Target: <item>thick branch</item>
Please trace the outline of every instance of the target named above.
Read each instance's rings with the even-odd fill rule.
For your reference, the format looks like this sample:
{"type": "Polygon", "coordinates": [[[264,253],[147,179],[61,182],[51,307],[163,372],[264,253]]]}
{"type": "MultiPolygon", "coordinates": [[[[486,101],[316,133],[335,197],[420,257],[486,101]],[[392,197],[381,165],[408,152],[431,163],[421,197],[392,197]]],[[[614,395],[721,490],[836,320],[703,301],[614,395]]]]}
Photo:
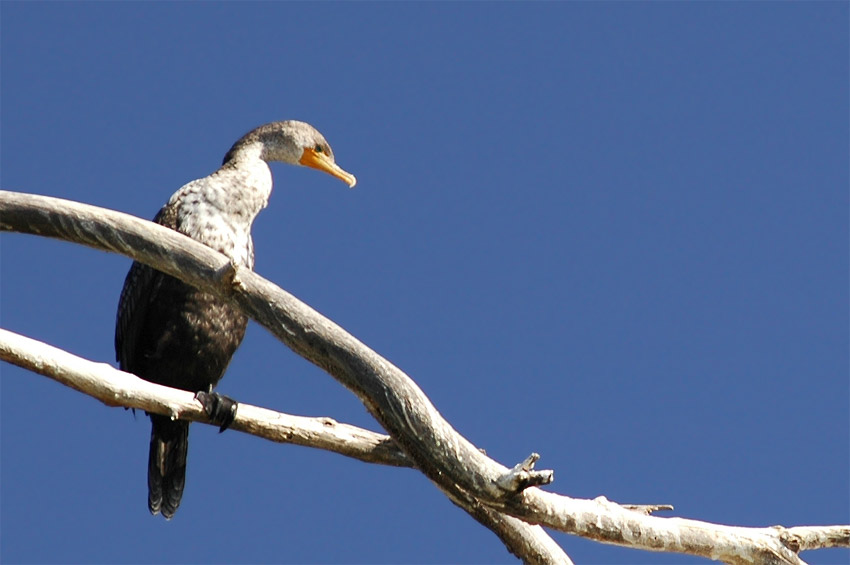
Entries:
{"type": "Polygon", "coordinates": [[[322,368],[355,393],[419,468],[436,483],[451,488],[460,487],[485,502],[500,502],[525,486],[551,481],[551,471],[525,471],[520,480],[508,469],[484,455],[446,422],[417,385],[404,373],[335,324],[275,285],[249,270],[235,268],[225,256],[176,232],[129,215],[66,200],[0,190],[0,229],[53,237],[129,256],[198,287],[234,301],[249,315],[297,353],[322,368]]]}
{"type": "MultiPolygon", "coordinates": [[[[533,471],[531,458],[510,470],[485,456],[449,426],[418,387],[404,373],[323,316],[253,272],[234,269],[223,256],[175,232],[120,213],[61,200],[0,191],[0,228],[55,237],[126,255],[175,276],[188,283],[230,299],[297,353],[320,366],[356,394],[415,464],[456,503],[477,504],[485,516],[497,515],[487,506],[524,520],[610,543],[651,550],[681,552],[733,563],[802,563],[794,552],[822,539],[831,546],[850,547],[850,527],[814,528],[799,544],[793,530],[774,528],[736,528],[680,519],[663,519],[634,512],[601,498],[592,501],[576,500],[542,491],[531,486],[551,481],[551,471],[533,471]]],[[[521,530],[514,518],[502,517],[511,538],[499,533],[514,553],[527,561],[535,561],[534,555],[540,555],[542,561],[566,561],[566,555],[549,553],[550,538],[521,530]],[[527,544],[538,543],[534,551],[527,544]]]]}

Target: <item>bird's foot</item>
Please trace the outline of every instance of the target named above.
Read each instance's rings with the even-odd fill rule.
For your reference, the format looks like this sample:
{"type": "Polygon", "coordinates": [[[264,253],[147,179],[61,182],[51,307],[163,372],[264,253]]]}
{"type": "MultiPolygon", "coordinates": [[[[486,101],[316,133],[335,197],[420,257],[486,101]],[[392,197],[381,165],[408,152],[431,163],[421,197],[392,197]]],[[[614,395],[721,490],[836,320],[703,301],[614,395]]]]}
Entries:
{"type": "Polygon", "coordinates": [[[226,430],[233,422],[236,415],[238,404],[236,401],[226,396],[213,392],[198,391],[194,397],[203,405],[204,410],[209,418],[211,423],[220,427],[220,433],[226,430]]]}

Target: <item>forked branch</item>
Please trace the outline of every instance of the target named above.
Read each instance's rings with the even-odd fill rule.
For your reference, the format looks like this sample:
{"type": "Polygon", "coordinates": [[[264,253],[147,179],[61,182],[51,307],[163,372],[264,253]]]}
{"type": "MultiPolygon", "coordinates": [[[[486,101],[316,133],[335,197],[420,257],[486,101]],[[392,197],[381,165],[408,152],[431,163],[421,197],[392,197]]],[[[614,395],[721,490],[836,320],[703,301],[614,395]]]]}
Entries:
{"type": "Polygon", "coordinates": [[[171,230],[124,214],[59,199],[0,191],[0,228],[63,239],[128,256],[181,279],[190,284],[232,300],[293,350],[329,373],[358,396],[413,465],[440,487],[451,499],[496,532],[511,551],[527,562],[569,562],[567,557],[542,530],[526,524],[538,524],[605,542],[650,550],[686,553],[732,563],[801,563],[796,551],[818,547],[850,547],[850,526],[816,528],[737,528],[681,519],[668,519],[645,515],[650,506],[634,511],[601,498],[591,501],[574,499],[542,491],[535,486],[551,482],[553,472],[533,470],[535,455],[511,470],[486,456],[453,429],[408,376],[332,322],[252,271],[233,268],[224,256],[171,230]]]}

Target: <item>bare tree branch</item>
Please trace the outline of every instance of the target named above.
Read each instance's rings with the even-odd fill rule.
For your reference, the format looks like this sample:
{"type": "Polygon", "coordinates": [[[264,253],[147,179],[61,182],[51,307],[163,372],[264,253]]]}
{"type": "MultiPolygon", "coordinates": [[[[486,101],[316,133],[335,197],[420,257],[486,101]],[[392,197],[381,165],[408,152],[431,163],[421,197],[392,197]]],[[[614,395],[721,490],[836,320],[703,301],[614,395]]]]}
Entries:
{"type": "MultiPolygon", "coordinates": [[[[108,364],[92,362],[44,343],[0,328],[0,359],[18,366],[51,378],[69,387],[100,400],[106,405],[138,409],[191,421],[209,423],[207,415],[192,393],[159,385],[114,368],[108,364]]],[[[391,437],[350,425],[339,423],[330,418],[313,418],[290,415],[239,402],[237,416],[229,428],[274,441],[318,448],[334,452],[366,462],[403,467],[413,467],[408,457],[397,448],[391,437]]]]}
{"type": "MultiPolygon", "coordinates": [[[[60,199],[0,190],[0,230],[21,232],[67,240],[103,250],[120,253],[150,265],[194,285],[231,299],[235,272],[228,259],[207,247],[167,228],[121,213],[60,199]]],[[[473,496],[448,481],[446,486],[438,485],[452,500],[500,538],[511,553],[528,563],[572,564],[569,558],[541,527],[528,524],[514,517],[504,515],[482,504],[473,496]]],[[[279,338],[288,332],[286,322],[276,320],[272,314],[271,326],[263,324],[279,338]]],[[[271,284],[286,299],[290,299],[320,319],[335,325],[271,284]]],[[[321,367],[321,363],[306,357],[321,367]]],[[[265,309],[271,304],[266,302],[265,309]]]]}
{"type": "MultiPolygon", "coordinates": [[[[92,362],[44,343],[0,328],[0,359],[53,379],[71,388],[100,400],[106,405],[138,409],[182,419],[209,424],[207,415],[192,393],[155,384],[114,368],[108,364],[92,362]]],[[[391,437],[346,424],[341,424],[330,418],[308,418],[281,413],[240,402],[235,420],[229,428],[274,441],[319,448],[345,455],[365,462],[404,467],[413,466],[408,457],[398,449],[391,437]]],[[[542,529],[483,506],[472,497],[459,492],[452,500],[500,537],[509,549],[517,547],[518,557],[529,563],[559,563],[570,565],[571,561],[542,529]]]]}
{"type": "MultiPolygon", "coordinates": [[[[519,489],[507,490],[503,486],[511,471],[483,454],[449,425],[419,388],[407,375],[328,319],[280,288],[250,270],[236,267],[223,255],[177,232],[126,214],[65,200],[26,194],[0,191],[0,229],[53,237],[129,256],[204,290],[234,301],[249,315],[297,353],[326,371],[357,395],[367,408],[422,471],[438,484],[462,488],[483,501],[499,502],[516,494],[519,489]]],[[[524,477],[529,484],[542,484],[552,479],[552,471],[527,471],[524,477]]],[[[506,482],[516,485],[517,481],[512,478],[506,482]]]]}
{"type": "Polygon", "coordinates": [[[645,515],[601,497],[591,500],[580,500],[528,488],[505,508],[506,512],[524,518],[531,523],[538,523],[602,542],[641,548],[647,550],[695,555],[732,564],[804,564],[797,554],[800,550],[831,547],[850,547],[850,525],[788,528],[777,526],[764,528],[734,527],[680,518],[663,518],[645,515]]]}
{"type": "Polygon", "coordinates": [[[232,300],[292,349],[332,375],[359,397],[407,456],[454,501],[480,520],[483,516],[512,552],[527,562],[568,562],[567,556],[540,530],[524,530],[516,518],[605,542],[649,550],[685,553],[733,563],[803,563],[796,554],[798,550],[829,546],[850,547],[850,526],[819,528],[737,528],[675,518],[667,519],[644,515],[649,507],[634,511],[601,498],[592,501],[571,499],[534,488],[552,481],[552,471],[534,471],[535,455],[510,470],[489,458],[451,428],[413,381],[404,373],[329,320],[252,271],[234,268],[223,255],[172,231],[131,216],[63,200],[0,191],[0,228],[55,237],[130,256],[198,287],[232,300]]]}
{"type": "Polygon", "coordinates": [[[783,543],[793,551],[797,552],[805,550],[846,547],[850,546],[850,529],[846,526],[829,526],[811,527],[802,526],[784,529],[781,534],[783,543]]]}

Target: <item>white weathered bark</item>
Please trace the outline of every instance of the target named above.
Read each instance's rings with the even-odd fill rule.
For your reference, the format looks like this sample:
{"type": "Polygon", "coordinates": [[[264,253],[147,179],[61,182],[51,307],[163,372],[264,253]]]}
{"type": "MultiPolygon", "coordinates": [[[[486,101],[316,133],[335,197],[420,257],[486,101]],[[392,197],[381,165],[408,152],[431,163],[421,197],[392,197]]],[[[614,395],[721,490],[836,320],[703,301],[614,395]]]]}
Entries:
{"type": "MultiPolygon", "coordinates": [[[[207,415],[192,393],[155,384],[105,364],[90,361],[44,343],[0,328],[0,359],[45,376],[99,400],[109,406],[139,409],[191,421],[209,423],[207,415]]],[[[229,428],[281,443],[289,443],[328,450],[366,462],[411,468],[411,460],[398,449],[391,437],[346,424],[341,424],[328,417],[310,418],[285,414],[239,402],[236,418],[229,428]]],[[[454,502],[504,539],[509,548],[516,547],[520,557],[527,563],[572,563],[541,529],[483,507],[473,499],[453,499],[454,502]]]]}
{"type": "MultiPolygon", "coordinates": [[[[4,191],[0,191],[0,230],[36,234],[79,243],[103,250],[117,252],[149,264],[192,284],[232,299],[235,272],[226,257],[176,232],[129,215],[65,200],[4,191]]],[[[496,534],[511,552],[529,563],[572,563],[567,555],[539,526],[530,525],[514,517],[505,515],[482,504],[472,496],[449,482],[449,486],[438,485],[451,500],[496,534]]],[[[275,336],[288,335],[285,320],[276,320],[272,314],[271,325],[264,324],[275,336]]],[[[331,323],[275,286],[271,285],[285,300],[292,300],[321,320],[331,323]]],[[[260,299],[260,310],[268,312],[271,302],[260,299]]],[[[308,359],[321,366],[319,362],[307,355],[308,359]]],[[[248,271],[247,273],[264,282],[261,278],[248,271]]],[[[161,413],[170,414],[170,407],[161,413]]]]}
{"type": "MultiPolygon", "coordinates": [[[[100,400],[106,405],[144,410],[186,420],[208,423],[207,415],[192,393],[159,385],[114,368],[110,365],[87,360],[42,342],[0,328],[0,359],[7,362],[51,378],[69,387],[100,400]]],[[[390,437],[324,417],[311,418],[286,414],[239,402],[236,419],[229,428],[281,443],[294,444],[328,450],[367,462],[404,467],[413,467],[410,459],[400,451],[390,437]]]]}
{"type": "MultiPolygon", "coordinates": [[[[605,542],[650,550],[686,553],[731,563],[802,563],[796,552],[817,547],[850,546],[850,526],[815,528],[738,528],[674,518],[662,518],[646,515],[652,507],[627,508],[600,498],[592,501],[572,499],[533,488],[552,481],[552,472],[533,470],[534,455],[511,470],[492,460],[455,431],[408,376],[332,322],[254,272],[233,267],[225,257],[177,233],[131,216],[64,200],[0,191],[0,229],[55,237],[126,255],[233,301],[293,350],[328,372],[359,397],[412,463],[442,489],[451,499],[499,535],[509,550],[527,562],[568,562],[568,558],[541,529],[527,524],[538,524],[605,542]]],[[[173,409],[167,402],[155,412],[169,413],[173,409]]]]}

